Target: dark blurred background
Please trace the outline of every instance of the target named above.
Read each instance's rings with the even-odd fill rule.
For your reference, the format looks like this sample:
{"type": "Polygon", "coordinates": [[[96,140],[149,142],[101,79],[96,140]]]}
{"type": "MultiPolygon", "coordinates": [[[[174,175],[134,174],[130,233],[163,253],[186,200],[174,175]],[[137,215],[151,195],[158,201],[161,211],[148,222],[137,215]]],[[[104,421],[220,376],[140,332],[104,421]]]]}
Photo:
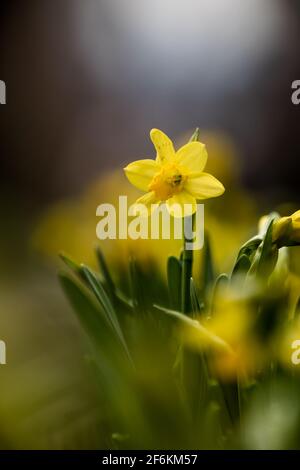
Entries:
{"type": "Polygon", "coordinates": [[[299,199],[298,182],[300,139],[299,134],[300,108],[291,104],[291,82],[300,77],[299,39],[300,35],[300,6],[298,0],[223,0],[214,2],[207,0],[166,1],[114,0],[35,0],[1,2],[0,39],[0,78],[7,83],[7,105],[0,108],[1,190],[38,206],[65,195],[74,194],[104,168],[119,166],[137,155],[147,155],[151,150],[147,131],[152,127],[162,128],[173,136],[197,125],[201,128],[221,129],[230,135],[240,150],[244,182],[251,188],[278,199],[299,199]]]}
{"type": "MultiPolygon", "coordinates": [[[[44,265],[30,245],[31,233],[35,223],[51,204],[67,197],[75,197],[106,170],[118,168],[135,159],[154,155],[148,133],[152,127],[161,128],[174,139],[198,126],[203,130],[227,135],[237,149],[242,184],[255,198],[261,214],[281,203],[299,203],[300,107],[291,103],[291,83],[300,77],[300,0],[147,0],[2,0],[0,23],[0,79],[7,83],[7,104],[0,106],[0,338],[7,343],[7,366],[0,366],[0,448],[63,448],[98,447],[99,441],[94,384],[86,368],[81,332],[59,288],[55,270],[44,265]]],[[[239,213],[236,193],[232,193],[233,204],[224,203],[236,218],[249,207],[242,198],[239,213]]],[[[89,215],[93,234],[96,226],[94,218],[96,203],[92,202],[89,215]]],[[[222,221],[231,227],[226,236],[229,241],[234,238],[235,226],[224,217],[222,221]]],[[[223,226],[221,249],[228,255],[225,241],[226,233],[223,226]]],[[[59,234],[46,229],[47,243],[59,234]]],[[[92,252],[92,244],[86,244],[85,251],[92,252]]],[[[78,245],[85,244],[80,231],[78,245]]],[[[85,223],[75,217],[76,227],[85,223]]]]}

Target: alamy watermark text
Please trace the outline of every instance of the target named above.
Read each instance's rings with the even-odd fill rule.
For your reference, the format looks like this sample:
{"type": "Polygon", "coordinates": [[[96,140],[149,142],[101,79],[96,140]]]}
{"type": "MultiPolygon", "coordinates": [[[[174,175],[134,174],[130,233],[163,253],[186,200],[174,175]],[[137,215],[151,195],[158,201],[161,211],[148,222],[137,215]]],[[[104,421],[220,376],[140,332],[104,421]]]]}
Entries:
{"type": "Polygon", "coordinates": [[[0,80],[0,104],[6,104],[6,85],[4,81],[0,80]]]}
{"type": "Polygon", "coordinates": [[[202,248],[204,243],[204,204],[197,204],[196,211],[190,204],[178,205],[176,208],[177,217],[173,217],[169,212],[165,204],[152,204],[150,208],[142,204],[135,204],[128,206],[127,196],[119,196],[118,207],[112,204],[100,204],[96,210],[96,215],[101,218],[97,224],[96,231],[97,238],[101,240],[110,239],[150,239],[154,240],[161,239],[167,240],[172,239],[185,240],[185,248],[188,250],[198,250],[202,248]],[[184,217],[184,214],[190,214],[194,212],[193,217],[189,216],[184,217]]]}

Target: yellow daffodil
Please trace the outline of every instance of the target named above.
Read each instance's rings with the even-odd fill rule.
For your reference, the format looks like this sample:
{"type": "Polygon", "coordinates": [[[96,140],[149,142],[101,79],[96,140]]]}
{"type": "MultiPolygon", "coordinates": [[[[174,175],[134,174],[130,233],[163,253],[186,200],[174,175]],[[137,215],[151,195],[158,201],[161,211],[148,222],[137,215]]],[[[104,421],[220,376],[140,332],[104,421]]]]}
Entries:
{"type": "Polygon", "coordinates": [[[274,221],[273,230],[273,241],[277,243],[280,246],[287,246],[296,245],[300,244],[300,209],[290,216],[280,218],[274,221]]]}
{"type": "Polygon", "coordinates": [[[189,319],[182,325],[181,333],[181,337],[183,341],[187,346],[196,351],[206,351],[208,360],[212,372],[225,381],[231,381],[238,374],[242,380],[254,374],[258,364],[262,365],[261,350],[258,342],[252,333],[253,321],[253,312],[246,298],[238,298],[237,294],[231,293],[232,296],[223,294],[217,299],[213,315],[209,318],[189,319]]]}
{"type": "Polygon", "coordinates": [[[169,213],[175,217],[187,216],[193,214],[196,210],[196,201],[219,196],[224,192],[224,187],[216,178],[207,173],[203,172],[207,161],[207,152],[204,144],[197,141],[190,142],[183,146],[177,151],[175,151],[173,144],[169,137],[161,131],[157,129],[151,129],[150,136],[157,153],[156,160],[150,159],[138,160],[128,165],[124,170],[129,181],[136,187],[141,190],[147,193],[137,200],[135,204],[143,204],[148,210],[165,201],[169,212],[169,213]]]}

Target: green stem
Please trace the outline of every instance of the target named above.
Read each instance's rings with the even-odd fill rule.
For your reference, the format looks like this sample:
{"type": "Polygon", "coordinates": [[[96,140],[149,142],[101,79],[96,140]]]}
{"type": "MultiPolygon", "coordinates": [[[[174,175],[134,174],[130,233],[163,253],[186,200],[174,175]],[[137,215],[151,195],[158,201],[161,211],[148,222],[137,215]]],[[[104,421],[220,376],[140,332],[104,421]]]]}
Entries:
{"type": "MultiPolygon", "coordinates": [[[[187,314],[191,312],[191,306],[190,285],[190,280],[192,276],[193,254],[193,250],[186,249],[186,243],[192,241],[187,238],[185,232],[183,242],[184,243],[182,255],[182,271],[181,294],[181,307],[182,313],[187,314]]],[[[193,231],[194,220],[194,216],[193,214],[191,224],[192,229],[193,231]]],[[[186,218],[184,218],[183,223],[185,222],[186,218]]]]}
{"type": "MultiPolygon", "coordinates": [[[[186,250],[186,243],[192,241],[187,238],[185,232],[183,242],[184,243],[182,255],[182,267],[181,290],[181,307],[182,313],[187,314],[191,312],[191,305],[190,284],[190,280],[192,276],[193,250],[186,250]]],[[[189,141],[192,142],[199,141],[199,128],[196,128],[194,132],[189,141]]],[[[183,226],[184,228],[185,220],[191,219],[191,223],[192,231],[194,226],[195,216],[193,215],[183,219],[183,226]]]]}

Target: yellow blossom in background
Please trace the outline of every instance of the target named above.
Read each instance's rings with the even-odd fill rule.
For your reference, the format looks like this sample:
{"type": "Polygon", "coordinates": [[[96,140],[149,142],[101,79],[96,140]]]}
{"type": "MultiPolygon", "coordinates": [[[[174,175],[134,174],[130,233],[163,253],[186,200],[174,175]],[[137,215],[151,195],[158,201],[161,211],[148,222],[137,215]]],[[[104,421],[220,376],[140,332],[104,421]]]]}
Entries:
{"type": "Polygon", "coordinates": [[[255,338],[252,331],[254,317],[249,303],[246,298],[242,298],[233,292],[223,292],[216,300],[212,316],[207,318],[200,317],[196,320],[192,320],[184,325],[181,331],[183,341],[190,348],[196,351],[206,351],[210,368],[213,374],[225,381],[235,380],[238,375],[242,379],[247,379],[255,374],[258,365],[261,367],[263,363],[263,358],[262,349],[258,342],[255,338]]]}
{"type": "Polygon", "coordinates": [[[173,144],[169,137],[161,131],[157,129],[151,129],[150,136],[157,152],[156,160],[147,159],[135,161],[127,166],[124,170],[129,181],[136,187],[141,190],[147,193],[137,200],[135,204],[142,204],[149,208],[153,205],[165,202],[170,213],[175,217],[179,217],[191,215],[196,211],[196,201],[219,196],[224,193],[224,187],[215,177],[203,171],[206,165],[207,159],[207,152],[204,144],[197,141],[190,142],[183,146],[177,151],[175,151],[173,144]]]}
{"type": "Polygon", "coordinates": [[[273,241],[277,243],[280,246],[288,246],[293,245],[300,244],[300,209],[290,216],[286,217],[278,218],[280,219],[275,220],[273,227],[273,241]]]}

